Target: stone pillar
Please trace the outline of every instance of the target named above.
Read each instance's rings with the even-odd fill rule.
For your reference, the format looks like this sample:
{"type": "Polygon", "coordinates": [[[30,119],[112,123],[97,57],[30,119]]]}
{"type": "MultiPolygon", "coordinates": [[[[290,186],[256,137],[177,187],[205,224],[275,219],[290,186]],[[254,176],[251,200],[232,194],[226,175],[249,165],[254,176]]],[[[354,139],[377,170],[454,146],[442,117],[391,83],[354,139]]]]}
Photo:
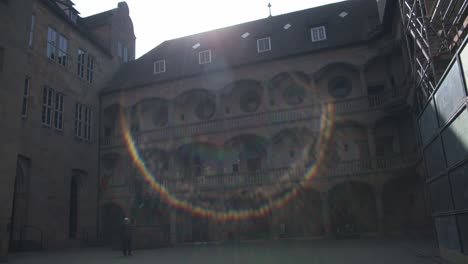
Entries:
{"type": "Polygon", "coordinates": [[[172,209],[170,212],[170,244],[174,245],[177,244],[177,214],[175,209],[172,209]]]}
{"type": "Polygon", "coordinates": [[[359,72],[361,82],[362,86],[362,91],[364,96],[366,96],[368,95],[368,91],[367,82],[365,76],[364,67],[360,67],[359,72]]]}
{"type": "Polygon", "coordinates": [[[367,125],[367,134],[370,158],[371,160],[371,164],[372,168],[377,168],[377,164],[376,160],[377,156],[376,151],[375,134],[374,133],[373,128],[370,124],[368,127],[367,125]]]}
{"type": "Polygon", "coordinates": [[[383,204],[382,189],[382,185],[378,184],[375,188],[376,209],[377,215],[378,232],[383,235],[384,231],[384,213],[383,204]]]}
{"type": "Polygon", "coordinates": [[[327,239],[328,238],[332,237],[332,228],[330,216],[329,200],[329,196],[328,192],[321,192],[320,194],[322,205],[322,220],[324,228],[324,235],[327,239]]]}

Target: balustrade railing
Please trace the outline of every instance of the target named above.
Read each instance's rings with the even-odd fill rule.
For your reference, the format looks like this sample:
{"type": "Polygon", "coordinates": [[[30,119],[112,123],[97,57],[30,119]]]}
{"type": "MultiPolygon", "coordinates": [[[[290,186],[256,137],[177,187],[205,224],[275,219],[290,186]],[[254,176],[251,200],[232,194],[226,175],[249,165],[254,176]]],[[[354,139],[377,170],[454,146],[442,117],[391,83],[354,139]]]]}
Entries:
{"type": "MultiPolygon", "coordinates": [[[[134,133],[134,139],[139,144],[150,142],[203,134],[216,133],[247,127],[254,127],[279,124],[280,123],[295,121],[307,120],[314,126],[312,129],[318,130],[320,125],[320,114],[322,110],[319,104],[313,104],[296,108],[264,112],[247,115],[228,118],[207,121],[183,125],[174,126],[146,131],[134,133]]],[[[380,107],[386,103],[392,101],[396,98],[401,98],[402,94],[398,88],[381,94],[355,98],[346,100],[333,101],[328,103],[333,104],[335,113],[347,113],[364,111],[380,107]]],[[[101,146],[117,146],[123,144],[123,138],[121,134],[101,138],[101,146]]]]}

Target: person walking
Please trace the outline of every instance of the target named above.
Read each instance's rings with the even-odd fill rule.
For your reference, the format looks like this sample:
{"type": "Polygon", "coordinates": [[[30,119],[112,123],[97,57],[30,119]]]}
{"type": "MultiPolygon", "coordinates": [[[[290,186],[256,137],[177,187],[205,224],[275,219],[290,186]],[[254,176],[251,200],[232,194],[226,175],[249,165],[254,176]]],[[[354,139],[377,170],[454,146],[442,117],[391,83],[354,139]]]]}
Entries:
{"type": "Polygon", "coordinates": [[[126,256],[132,256],[131,241],[132,243],[132,226],[129,218],[125,216],[122,226],[121,231],[122,247],[123,255],[126,256]]]}

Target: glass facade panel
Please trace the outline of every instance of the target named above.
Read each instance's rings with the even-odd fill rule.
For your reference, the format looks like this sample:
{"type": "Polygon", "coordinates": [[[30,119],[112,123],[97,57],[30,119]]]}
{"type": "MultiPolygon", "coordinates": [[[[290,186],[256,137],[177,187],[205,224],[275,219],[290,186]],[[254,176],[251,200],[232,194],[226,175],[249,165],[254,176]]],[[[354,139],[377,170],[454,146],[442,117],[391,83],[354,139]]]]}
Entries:
{"type": "Polygon", "coordinates": [[[437,132],[438,124],[435,108],[434,100],[431,100],[430,102],[424,111],[419,120],[419,126],[421,134],[423,145],[427,145],[432,136],[437,132]]]}
{"type": "Polygon", "coordinates": [[[455,205],[455,209],[458,210],[464,209],[468,209],[468,162],[467,162],[450,173],[450,178],[452,186],[452,194],[454,199],[455,205]]]}
{"type": "Polygon", "coordinates": [[[466,110],[464,110],[457,117],[442,133],[443,142],[448,165],[449,167],[454,165],[458,162],[462,160],[467,156],[468,152],[468,114],[466,110]]]}
{"type": "Polygon", "coordinates": [[[435,218],[435,224],[437,235],[438,240],[440,245],[445,248],[455,250],[460,250],[460,242],[456,226],[455,216],[448,216],[446,217],[439,217],[435,218]]]}
{"type": "Polygon", "coordinates": [[[425,149],[424,154],[425,161],[427,170],[427,177],[431,178],[436,176],[442,172],[445,168],[445,162],[441,144],[440,138],[438,138],[435,140],[425,149]]]}
{"type": "Polygon", "coordinates": [[[441,126],[447,123],[447,122],[454,113],[460,106],[465,97],[465,91],[463,91],[463,84],[462,79],[460,74],[460,67],[458,63],[459,62],[455,62],[442,82],[440,86],[435,95],[436,104],[439,118],[439,121],[441,126]]]}
{"type": "Polygon", "coordinates": [[[452,201],[450,191],[449,181],[447,176],[443,176],[435,181],[430,183],[429,187],[430,191],[431,202],[432,210],[435,213],[445,212],[449,211],[453,209],[452,201]]]}

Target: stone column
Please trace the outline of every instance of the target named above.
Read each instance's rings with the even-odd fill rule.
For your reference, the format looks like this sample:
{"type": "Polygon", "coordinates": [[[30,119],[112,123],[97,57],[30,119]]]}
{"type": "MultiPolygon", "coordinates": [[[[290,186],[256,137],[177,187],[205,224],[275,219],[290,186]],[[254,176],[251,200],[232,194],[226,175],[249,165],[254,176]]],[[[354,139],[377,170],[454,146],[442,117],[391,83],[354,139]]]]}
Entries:
{"type": "Polygon", "coordinates": [[[368,91],[367,82],[365,76],[364,67],[360,67],[359,69],[359,73],[362,86],[362,91],[364,96],[366,96],[368,95],[368,91]]]}
{"type": "Polygon", "coordinates": [[[170,244],[174,245],[177,244],[177,214],[175,209],[172,209],[170,212],[170,244]]]}
{"type": "Polygon", "coordinates": [[[382,186],[383,185],[379,184],[375,186],[375,192],[376,206],[377,218],[378,230],[379,234],[383,234],[384,232],[384,215],[382,191],[382,186]]]}
{"type": "Polygon", "coordinates": [[[332,237],[332,229],[330,215],[329,200],[329,196],[328,192],[321,192],[320,195],[322,203],[322,220],[324,228],[324,234],[326,238],[328,238],[332,237]]]}
{"type": "Polygon", "coordinates": [[[370,158],[371,160],[371,164],[372,168],[377,168],[377,164],[376,160],[377,156],[376,152],[375,133],[374,135],[373,127],[370,125],[368,125],[367,128],[367,134],[370,158]]]}

